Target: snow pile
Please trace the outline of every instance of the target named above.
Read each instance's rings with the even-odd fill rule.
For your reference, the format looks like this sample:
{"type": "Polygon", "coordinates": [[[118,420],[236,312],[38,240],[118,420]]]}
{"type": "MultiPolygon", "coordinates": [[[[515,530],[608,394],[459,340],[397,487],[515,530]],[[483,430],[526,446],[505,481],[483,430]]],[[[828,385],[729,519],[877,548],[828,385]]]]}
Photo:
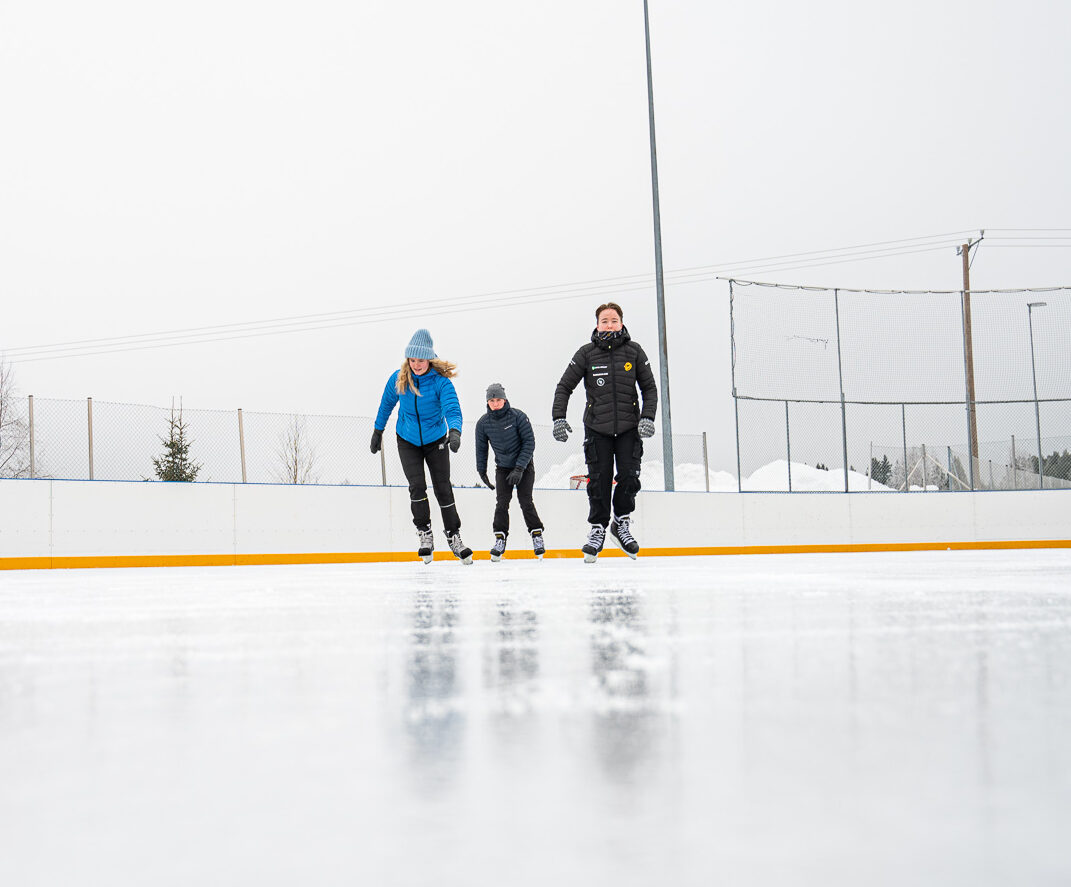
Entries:
{"type": "MultiPolygon", "coordinates": [[[[792,463],[792,491],[815,491],[844,492],[844,473],[839,467],[824,471],[802,463],[792,463]]],[[[546,489],[570,489],[570,478],[575,475],[586,475],[587,470],[582,453],[575,453],[537,476],[536,487],[546,489]]],[[[758,469],[745,479],[742,486],[744,491],[788,491],[788,463],[784,460],[777,460],[758,469]]],[[[676,464],[674,474],[675,486],[678,491],[702,491],[706,489],[703,466],[691,463],[676,464]]],[[[664,490],[663,462],[645,459],[642,464],[641,483],[644,490],[664,490]]],[[[725,471],[711,470],[709,476],[710,492],[736,492],[738,488],[735,475],[725,471]]],[[[850,491],[873,491],[894,492],[891,488],[870,480],[865,474],[849,470],[848,477],[850,491]]]]}

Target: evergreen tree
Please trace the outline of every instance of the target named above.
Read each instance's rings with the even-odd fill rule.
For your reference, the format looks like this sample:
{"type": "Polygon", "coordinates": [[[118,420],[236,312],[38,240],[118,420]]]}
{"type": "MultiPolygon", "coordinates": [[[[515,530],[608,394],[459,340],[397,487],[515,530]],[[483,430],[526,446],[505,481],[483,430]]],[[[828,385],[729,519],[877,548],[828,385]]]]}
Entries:
{"type": "Polygon", "coordinates": [[[875,458],[871,459],[871,477],[874,482],[883,485],[888,485],[892,475],[892,466],[886,454],[880,461],[875,458]]]}
{"type": "Polygon", "coordinates": [[[164,481],[193,482],[203,465],[192,460],[189,453],[192,442],[188,437],[188,424],[184,422],[180,405],[177,416],[173,406],[169,422],[169,433],[167,438],[159,438],[166,448],[159,458],[153,458],[154,469],[158,479],[164,481]]]}

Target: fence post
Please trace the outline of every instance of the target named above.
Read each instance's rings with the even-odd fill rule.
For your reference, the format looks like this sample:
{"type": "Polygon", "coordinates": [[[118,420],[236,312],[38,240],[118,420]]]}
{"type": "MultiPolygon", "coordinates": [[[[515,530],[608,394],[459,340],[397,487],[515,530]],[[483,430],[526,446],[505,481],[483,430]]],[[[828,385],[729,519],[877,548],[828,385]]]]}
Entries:
{"type": "Polygon", "coordinates": [[[28,395],[29,445],[30,473],[30,479],[35,478],[35,433],[34,410],[34,400],[33,395],[28,395]]]}
{"type": "Polygon", "coordinates": [[[990,487],[991,490],[995,489],[995,486],[993,476],[993,468],[992,459],[990,459],[989,462],[990,487]]]}
{"type": "Polygon", "coordinates": [[[1018,490],[1017,471],[1017,464],[1015,440],[1015,436],[1014,433],[1011,437],[1011,450],[1012,458],[1013,480],[1012,490],[1018,490]]]}
{"type": "Polygon", "coordinates": [[[381,445],[380,448],[381,473],[382,481],[382,486],[387,486],[387,477],[385,461],[385,447],[381,445]]]}
{"type": "Polygon", "coordinates": [[[842,421],[842,443],[843,465],[845,492],[849,490],[846,425],[846,410],[842,370],[841,343],[839,317],[839,290],[835,288],[834,293],[836,326],[838,373],[842,421]]]}
{"type": "Polygon", "coordinates": [[[921,446],[921,458],[923,479],[922,490],[924,493],[928,491],[927,459],[926,446],[923,442],[921,446]]]}
{"type": "Polygon", "coordinates": [[[88,446],[89,468],[89,479],[94,480],[94,460],[93,437],[93,420],[92,399],[90,396],[87,400],[88,426],[88,446]]]}
{"type": "Polygon", "coordinates": [[[946,482],[948,491],[952,491],[952,464],[951,447],[947,445],[947,461],[946,482]]]}
{"type": "Polygon", "coordinates": [[[868,490],[872,490],[872,470],[874,465],[873,450],[873,443],[871,440],[870,445],[870,461],[868,464],[867,472],[868,482],[868,490]]]}
{"type": "Polygon", "coordinates": [[[790,419],[789,418],[789,404],[786,399],[785,404],[786,434],[786,460],[788,475],[788,492],[792,492],[791,463],[790,419]]]}
{"type": "Polygon", "coordinates": [[[904,493],[909,492],[909,473],[906,433],[906,408],[904,403],[901,404],[902,412],[903,451],[903,460],[905,475],[904,493]]]}
{"type": "Polygon", "coordinates": [[[710,493],[709,476],[709,467],[708,450],[707,433],[705,430],[702,434],[703,460],[705,476],[705,484],[706,492],[710,493]]]}
{"type": "Polygon", "coordinates": [[[243,412],[240,407],[238,410],[238,419],[240,450],[241,461],[242,481],[243,484],[247,482],[246,457],[244,437],[244,431],[243,412]]]}

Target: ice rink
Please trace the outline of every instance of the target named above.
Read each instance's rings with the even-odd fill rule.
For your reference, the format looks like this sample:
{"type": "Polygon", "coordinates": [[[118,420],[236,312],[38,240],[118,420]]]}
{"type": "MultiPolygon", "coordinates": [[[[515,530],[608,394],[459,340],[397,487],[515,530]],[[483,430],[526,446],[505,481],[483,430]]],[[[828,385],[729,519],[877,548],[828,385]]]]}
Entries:
{"type": "Polygon", "coordinates": [[[1067,885],[1071,878],[1071,550],[606,559],[593,567],[576,560],[331,566],[0,572],[0,884],[6,885],[737,885],[822,884],[1067,885]]]}

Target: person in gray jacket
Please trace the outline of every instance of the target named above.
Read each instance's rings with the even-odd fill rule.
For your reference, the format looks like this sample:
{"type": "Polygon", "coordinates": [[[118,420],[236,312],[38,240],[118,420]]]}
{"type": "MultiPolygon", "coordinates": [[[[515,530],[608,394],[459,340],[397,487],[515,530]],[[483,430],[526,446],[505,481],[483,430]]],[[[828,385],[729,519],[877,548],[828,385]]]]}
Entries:
{"type": "Polygon", "coordinates": [[[501,383],[493,383],[486,389],[487,411],[478,421],[475,432],[477,472],[486,486],[498,492],[493,524],[495,540],[490,553],[492,562],[498,562],[504,554],[509,530],[509,508],[515,486],[525,523],[532,539],[533,550],[537,558],[542,559],[545,549],[542,536],[543,526],[533,500],[535,473],[533,457],[536,439],[526,413],[511,407],[501,383]],[[496,467],[494,484],[488,479],[488,443],[494,452],[496,467]]]}

